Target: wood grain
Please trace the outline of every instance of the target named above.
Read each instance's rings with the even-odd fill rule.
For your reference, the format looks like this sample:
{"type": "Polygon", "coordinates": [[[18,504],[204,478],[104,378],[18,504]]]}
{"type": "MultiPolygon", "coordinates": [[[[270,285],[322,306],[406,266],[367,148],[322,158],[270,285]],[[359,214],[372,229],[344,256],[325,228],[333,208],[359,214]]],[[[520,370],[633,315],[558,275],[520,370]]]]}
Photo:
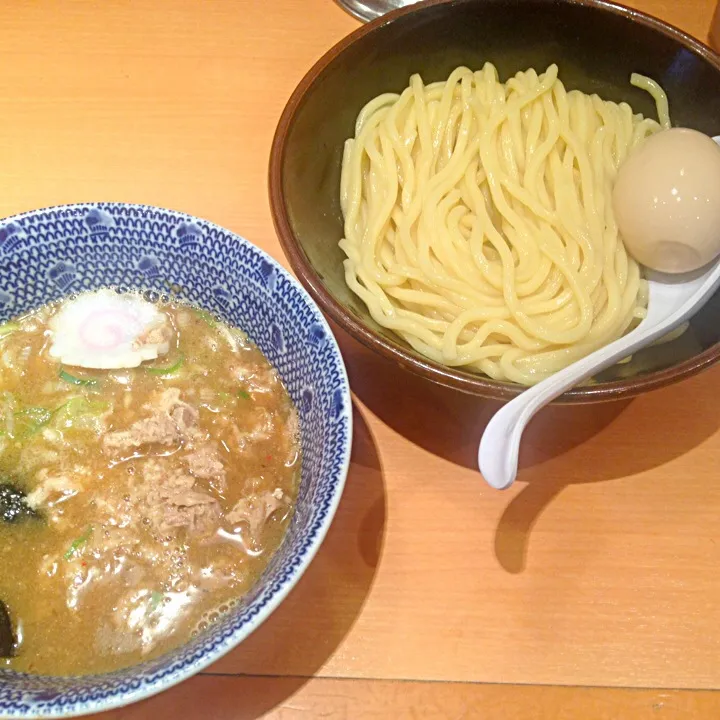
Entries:
{"type": "Polygon", "coordinates": [[[336,720],[536,720],[691,720],[715,718],[720,714],[720,694],[713,692],[646,691],[600,688],[572,688],[445,683],[313,679],[307,684],[299,678],[216,677],[203,676],[189,681],[173,691],[126,709],[97,716],[110,720],[153,720],[173,716],[181,706],[184,714],[202,697],[202,720],[254,720],[258,718],[277,720],[305,720],[321,718],[336,720]]]}
{"type": "MultiPolygon", "coordinates": [[[[218,671],[257,674],[308,674],[307,655],[283,651],[282,643],[310,644],[341,624],[349,630],[322,668],[322,675],[348,677],[661,687],[718,687],[718,581],[717,515],[720,508],[720,486],[712,479],[720,457],[716,436],[720,412],[704,395],[720,378],[717,371],[630,403],[581,408],[551,408],[538,418],[530,430],[523,459],[522,482],[506,494],[484,488],[472,467],[475,434],[492,409],[406,378],[399,384],[394,371],[369,358],[349,360],[351,381],[370,375],[373,384],[354,383],[380,457],[387,508],[381,555],[360,616],[356,616],[357,597],[348,597],[346,578],[325,574],[327,604],[320,612],[306,613],[315,596],[314,583],[302,581],[289,601],[245,644],[218,664],[218,671]],[[421,401],[426,415],[414,413],[407,395],[421,401]]],[[[352,522],[337,520],[337,537],[352,533],[352,522]]],[[[369,538],[360,534],[341,542],[349,550],[369,538]]],[[[337,541],[320,550],[319,564],[337,548],[337,541]]],[[[346,513],[360,508],[350,495],[346,513]]],[[[354,484],[355,463],[348,484],[354,484]]]]}
{"type": "MultiPolygon", "coordinates": [[[[199,678],[118,716],[135,718],[171,713],[202,696],[203,717],[255,717],[277,705],[276,717],[532,717],[633,718],[718,717],[715,695],[705,693],[528,687],[533,684],[660,688],[720,688],[720,591],[718,538],[720,439],[720,369],[629,403],[580,408],[550,408],[536,420],[527,439],[520,482],[505,494],[486,489],[472,466],[477,440],[494,407],[408,377],[340,334],[356,398],[357,431],[348,488],[333,528],[315,563],[282,607],[256,634],[212,669],[219,673],[283,676],[287,679],[199,678]]],[[[283,261],[268,209],[266,183],[268,153],[275,125],[286,99],[312,62],[357,24],[329,0],[216,0],[109,0],[103,3],[60,0],[52,3],[5,3],[0,51],[0,215],[66,202],[109,200],[149,203],[190,212],[241,233],[283,261]]],[[[662,17],[704,40],[714,8],[712,0],[636,0],[632,5],[662,17]]]]}

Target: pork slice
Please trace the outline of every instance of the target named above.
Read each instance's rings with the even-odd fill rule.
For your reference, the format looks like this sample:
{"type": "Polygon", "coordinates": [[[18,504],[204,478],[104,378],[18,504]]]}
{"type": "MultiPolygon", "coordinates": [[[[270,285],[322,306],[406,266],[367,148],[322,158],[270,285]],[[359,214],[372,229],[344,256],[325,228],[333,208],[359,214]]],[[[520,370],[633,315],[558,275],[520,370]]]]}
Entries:
{"type": "Polygon", "coordinates": [[[175,407],[171,412],[171,416],[173,420],[184,435],[188,435],[195,427],[199,419],[199,413],[197,409],[187,404],[183,404],[175,407]]]}
{"type": "Polygon", "coordinates": [[[168,446],[178,443],[184,438],[177,423],[168,414],[162,413],[135,422],[128,430],[109,433],[103,437],[103,447],[105,451],[122,451],[141,447],[147,444],[159,444],[168,446]]]}
{"type": "Polygon", "coordinates": [[[275,431],[275,425],[273,415],[264,408],[260,408],[257,421],[254,428],[248,432],[241,432],[235,423],[232,424],[231,429],[240,452],[243,452],[249,445],[270,439],[275,431]]]}
{"type": "Polygon", "coordinates": [[[239,500],[226,516],[226,520],[233,525],[246,524],[254,541],[258,541],[264,525],[275,512],[281,509],[288,510],[288,504],[280,488],[259,494],[251,494],[239,500]]]}
{"type": "Polygon", "coordinates": [[[142,512],[154,530],[161,534],[166,534],[173,529],[184,528],[191,534],[200,535],[208,535],[218,527],[221,516],[221,510],[219,502],[209,494],[197,491],[194,487],[196,479],[177,468],[169,468],[157,460],[148,460],[143,467],[143,482],[138,499],[141,503],[142,512]]]}
{"type": "Polygon", "coordinates": [[[157,409],[169,415],[176,423],[182,432],[186,433],[197,425],[199,418],[199,412],[196,408],[180,399],[180,390],[177,388],[169,388],[162,393],[157,403],[157,409]]]}
{"type": "Polygon", "coordinates": [[[164,464],[160,459],[150,459],[145,462],[142,467],[142,475],[148,493],[156,493],[160,499],[177,492],[183,492],[192,489],[195,482],[193,478],[188,475],[177,468],[171,468],[166,466],[167,460],[164,464]]]}
{"type": "Polygon", "coordinates": [[[185,527],[190,534],[199,535],[210,535],[218,526],[221,515],[219,504],[216,499],[204,493],[190,491],[183,494],[178,494],[165,504],[158,516],[158,529],[162,532],[166,532],[172,529],[185,527]]]}
{"type": "Polygon", "coordinates": [[[162,352],[167,352],[171,340],[173,336],[173,332],[168,323],[164,321],[147,330],[139,336],[135,344],[138,348],[144,344],[165,346],[162,352]]]}
{"type": "Polygon", "coordinates": [[[193,476],[199,479],[209,480],[216,489],[223,491],[226,487],[226,472],[217,450],[211,445],[204,445],[184,457],[189,470],[193,476]]]}
{"type": "Polygon", "coordinates": [[[170,388],[162,393],[155,402],[144,407],[153,411],[152,416],[136,421],[128,430],[109,433],[103,437],[103,447],[106,452],[120,452],[138,448],[148,444],[158,444],[168,446],[179,444],[188,438],[197,425],[199,418],[198,410],[180,399],[180,389],[170,388]]]}

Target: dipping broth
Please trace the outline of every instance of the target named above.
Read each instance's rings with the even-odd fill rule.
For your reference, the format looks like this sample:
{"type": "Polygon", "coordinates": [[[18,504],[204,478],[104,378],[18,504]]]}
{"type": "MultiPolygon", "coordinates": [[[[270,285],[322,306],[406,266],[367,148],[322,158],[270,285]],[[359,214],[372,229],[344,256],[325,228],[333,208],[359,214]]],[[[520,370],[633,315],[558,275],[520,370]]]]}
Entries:
{"type": "Polygon", "coordinates": [[[14,627],[12,657],[0,658],[0,668],[54,675],[101,673],[133,665],[186,642],[249,590],[281,543],[293,511],[300,478],[298,415],[275,370],[242,332],[221,323],[200,310],[180,304],[151,305],[138,296],[121,296],[113,291],[99,291],[66,303],[50,305],[0,328],[0,595],[14,627]],[[135,334],[117,324],[123,312],[143,330],[135,334]]]}

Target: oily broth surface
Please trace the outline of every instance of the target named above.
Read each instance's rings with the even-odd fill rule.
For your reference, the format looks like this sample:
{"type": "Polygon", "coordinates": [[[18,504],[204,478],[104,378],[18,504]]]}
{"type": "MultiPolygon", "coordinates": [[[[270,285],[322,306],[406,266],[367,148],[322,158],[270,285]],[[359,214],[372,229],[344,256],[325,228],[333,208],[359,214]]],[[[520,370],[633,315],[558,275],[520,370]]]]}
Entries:
{"type": "Polygon", "coordinates": [[[6,603],[17,628],[19,646],[15,658],[0,660],[0,667],[44,674],[80,674],[110,671],[154,657],[188,640],[192,633],[253,585],[282,540],[292,514],[299,483],[300,457],[297,414],[283,385],[261,352],[240,333],[185,305],[161,304],[175,331],[172,347],[165,358],[133,369],[104,371],[67,368],[63,379],[59,363],[49,358],[47,322],[58,306],[47,307],[18,321],[19,327],[0,341],[0,482],[10,479],[26,493],[52,487],[38,510],[42,517],[12,524],[0,523],[0,599],[6,603]],[[188,473],[188,457],[195,449],[211,445],[224,469],[224,478],[196,478],[192,491],[212,499],[222,511],[216,529],[199,535],[182,526],[159,531],[144,514],[150,495],[144,495],[148,476],[162,472],[188,473]],[[198,413],[192,440],[165,445],[152,443],[121,452],[107,453],[102,438],[110,433],[121,432],[154,412],[169,390],[198,413]],[[228,519],[239,503],[248,517],[228,519]],[[272,511],[259,522],[260,508],[272,511]]]}

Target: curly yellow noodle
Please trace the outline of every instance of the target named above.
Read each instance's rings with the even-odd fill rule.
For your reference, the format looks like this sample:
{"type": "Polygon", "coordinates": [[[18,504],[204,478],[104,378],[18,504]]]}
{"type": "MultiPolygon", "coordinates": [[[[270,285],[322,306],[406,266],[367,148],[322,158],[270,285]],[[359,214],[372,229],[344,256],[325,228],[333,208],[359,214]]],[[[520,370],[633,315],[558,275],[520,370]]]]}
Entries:
{"type": "Polygon", "coordinates": [[[357,118],[354,137],[344,144],[340,194],[344,225],[345,278],[349,288],[363,300],[375,322],[399,335],[417,351],[442,364],[475,370],[497,379],[532,385],[621,335],[646,315],[647,289],[638,265],[626,252],[613,215],[611,193],[617,169],[634,147],[649,135],[670,126],[667,98],[655,81],[633,74],[631,83],[653,95],[660,122],[634,114],[631,106],[564,89],[555,64],[540,74],[531,69],[500,83],[496,69],[489,63],[477,72],[459,66],[446,81],[427,85],[415,74],[402,94],[386,93],[368,102],[357,118]]]}

